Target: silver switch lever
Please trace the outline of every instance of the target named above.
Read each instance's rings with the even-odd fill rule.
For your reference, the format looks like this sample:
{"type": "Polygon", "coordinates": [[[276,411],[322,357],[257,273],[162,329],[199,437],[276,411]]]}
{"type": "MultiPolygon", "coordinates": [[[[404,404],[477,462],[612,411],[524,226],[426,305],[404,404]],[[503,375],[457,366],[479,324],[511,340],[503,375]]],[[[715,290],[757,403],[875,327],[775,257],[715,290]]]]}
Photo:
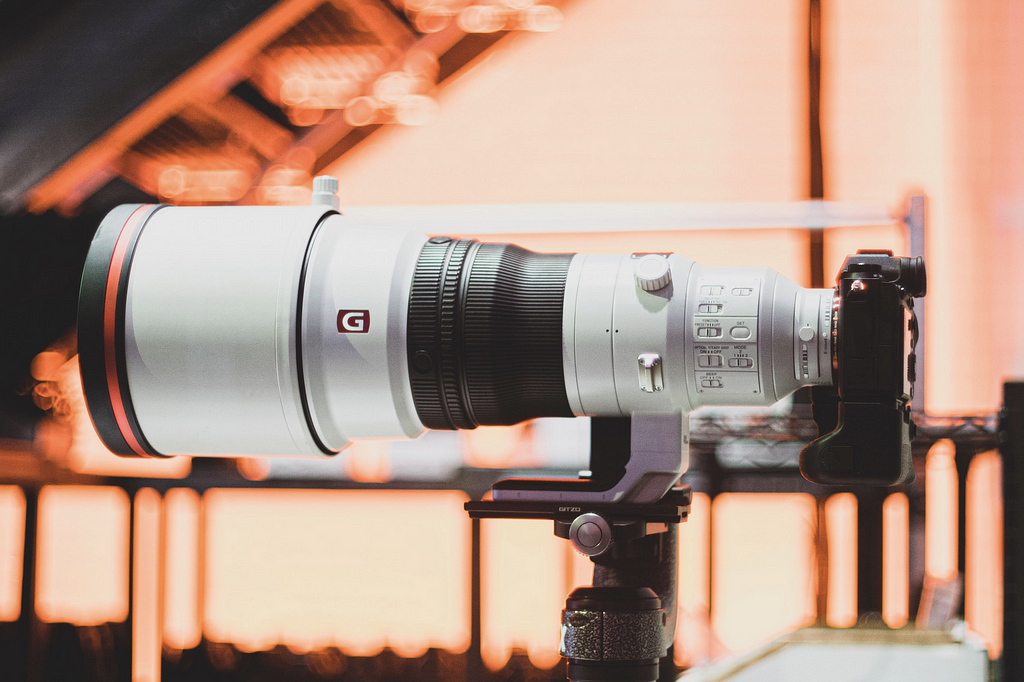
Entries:
{"type": "Polygon", "coordinates": [[[639,355],[638,360],[638,375],[640,388],[645,392],[652,393],[664,390],[662,364],[662,359],[660,355],[656,353],[644,353],[639,355]]]}

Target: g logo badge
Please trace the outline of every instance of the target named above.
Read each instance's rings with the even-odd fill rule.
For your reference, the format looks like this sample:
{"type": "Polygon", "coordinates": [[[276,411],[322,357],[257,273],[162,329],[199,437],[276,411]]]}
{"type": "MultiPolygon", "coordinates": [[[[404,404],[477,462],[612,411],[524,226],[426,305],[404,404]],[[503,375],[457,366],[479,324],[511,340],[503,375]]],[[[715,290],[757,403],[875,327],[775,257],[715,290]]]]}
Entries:
{"type": "Polygon", "coordinates": [[[368,310],[339,310],[337,317],[337,328],[339,333],[368,333],[370,325],[370,314],[368,310]]]}

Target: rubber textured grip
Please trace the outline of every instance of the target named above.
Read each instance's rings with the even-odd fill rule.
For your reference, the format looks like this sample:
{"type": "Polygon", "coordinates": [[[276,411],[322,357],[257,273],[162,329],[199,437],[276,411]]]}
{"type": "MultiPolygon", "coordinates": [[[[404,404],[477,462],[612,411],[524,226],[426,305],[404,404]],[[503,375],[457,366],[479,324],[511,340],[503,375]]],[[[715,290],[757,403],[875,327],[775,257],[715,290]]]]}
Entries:
{"type": "Polygon", "coordinates": [[[537,417],[572,416],[565,389],[562,359],[562,312],[565,284],[571,254],[539,254],[508,244],[480,244],[473,241],[435,237],[423,246],[413,280],[409,304],[408,343],[411,388],[417,412],[425,427],[436,429],[466,429],[481,425],[509,425],[537,417]]]}

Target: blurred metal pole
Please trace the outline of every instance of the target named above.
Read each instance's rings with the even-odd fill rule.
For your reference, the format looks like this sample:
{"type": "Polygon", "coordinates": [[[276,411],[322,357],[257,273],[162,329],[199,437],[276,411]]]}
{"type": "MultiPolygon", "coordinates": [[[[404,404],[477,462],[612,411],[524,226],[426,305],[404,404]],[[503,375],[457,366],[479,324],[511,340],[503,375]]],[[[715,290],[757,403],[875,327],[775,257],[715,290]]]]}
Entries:
{"type": "MultiPolygon", "coordinates": [[[[24,668],[20,676],[28,682],[41,682],[45,672],[46,648],[44,624],[40,622],[35,612],[36,590],[36,569],[39,489],[35,488],[23,488],[26,503],[22,565],[21,603],[18,624],[18,636],[25,656],[24,668]]],[[[19,678],[18,670],[11,671],[12,679],[19,678]]]]}
{"type": "MultiPolygon", "coordinates": [[[[821,49],[821,0],[809,0],[808,9],[808,92],[809,152],[809,197],[813,200],[824,200],[824,171],[820,117],[821,49]]],[[[815,288],[824,288],[824,225],[811,227],[809,231],[810,243],[810,287],[815,288]]]]}
{"type": "Polygon", "coordinates": [[[129,515],[128,540],[128,583],[127,587],[128,595],[128,605],[127,616],[124,622],[127,642],[127,647],[123,656],[118,657],[117,678],[126,682],[132,682],[134,670],[134,626],[135,560],[136,544],[135,539],[136,513],[135,502],[139,486],[135,485],[124,485],[123,488],[129,499],[128,511],[129,515]]]}
{"type": "Polygon", "coordinates": [[[466,665],[466,682],[476,682],[483,679],[484,668],[482,658],[482,627],[481,594],[481,520],[477,518],[472,518],[471,526],[471,638],[466,665]]]}
{"type": "MultiPolygon", "coordinates": [[[[975,452],[969,448],[954,446],[954,459],[957,476],[957,542],[958,572],[962,580],[966,573],[966,545],[967,523],[967,481],[970,465],[975,452]]],[[[956,612],[958,617],[962,619],[964,615],[965,601],[965,595],[962,590],[956,612]]]]}
{"type": "MultiPolygon", "coordinates": [[[[926,221],[926,198],[922,195],[913,195],[908,198],[907,209],[904,221],[909,233],[910,251],[910,257],[925,257],[926,221]]],[[[916,379],[913,398],[911,402],[912,411],[923,414],[925,410],[924,400],[925,396],[925,317],[926,299],[919,299],[915,304],[915,312],[919,333],[915,354],[916,355],[915,370],[916,379]]]]}
{"type": "Polygon", "coordinates": [[[1003,502],[1004,506],[1003,551],[1003,631],[1002,680],[1024,680],[1024,540],[1024,450],[1024,382],[1009,382],[1004,385],[1003,408],[1001,414],[1000,433],[1001,439],[1003,502]]]}
{"type": "Polygon", "coordinates": [[[872,488],[860,487],[857,492],[857,561],[858,565],[857,580],[858,613],[860,617],[870,613],[882,613],[882,597],[883,565],[882,553],[883,537],[883,523],[882,506],[888,490],[884,488],[872,488]]]}

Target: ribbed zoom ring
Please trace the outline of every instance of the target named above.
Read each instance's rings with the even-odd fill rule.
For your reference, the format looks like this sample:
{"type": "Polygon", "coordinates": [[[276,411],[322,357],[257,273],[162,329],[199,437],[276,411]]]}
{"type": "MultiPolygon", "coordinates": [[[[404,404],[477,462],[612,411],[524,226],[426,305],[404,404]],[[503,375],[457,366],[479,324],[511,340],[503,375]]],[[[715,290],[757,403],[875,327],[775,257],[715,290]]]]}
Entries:
{"type": "Polygon", "coordinates": [[[515,424],[530,418],[550,416],[572,416],[565,390],[562,362],[562,312],[565,282],[572,254],[538,254],[508,244],[480,244],[472,240],[453,240],[438,236],[426,242],[421,252],[411,287],[408,326],[408,345],[411,388],[417,412],[424,425],[433,429],[466,429],[481,425],[515,424]]]}
{"type": "Polygon", "coordinates": [[[434,237],[422,249],[414,276],[410,297],[408,325],[408,341],[411,389],[418,415],[425,426],[434,429],[470,429],[476,426],[462,397],[457,378],[457,345],[459,341],[459,281],[468,251],[476,243],[472,240],[453,240],[443,237],[434,237]]]}

